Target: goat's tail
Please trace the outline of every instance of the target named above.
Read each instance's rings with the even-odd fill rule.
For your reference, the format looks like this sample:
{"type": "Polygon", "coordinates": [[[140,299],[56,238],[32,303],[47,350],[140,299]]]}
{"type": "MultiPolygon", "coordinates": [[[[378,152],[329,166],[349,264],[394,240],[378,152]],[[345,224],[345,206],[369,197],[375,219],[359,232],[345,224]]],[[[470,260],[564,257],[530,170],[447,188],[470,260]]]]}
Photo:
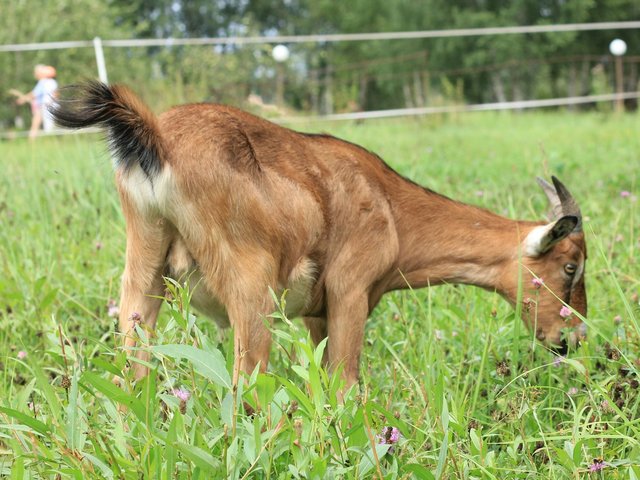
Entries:
{"type": "Polygon", "coordinates": [[[110,146],[116,158],[117,167],[127,170],[139,165],[148,177],[152,178],[162,169],[165,151],[156,116],[133,92],[124,86],[116,85],[109,86],[100,82],[92,81],[76,86],[65,87],[58,102],[50,110],[57,124],[63,127],[78,129],[96,125],[107,129],[110,146]]]}

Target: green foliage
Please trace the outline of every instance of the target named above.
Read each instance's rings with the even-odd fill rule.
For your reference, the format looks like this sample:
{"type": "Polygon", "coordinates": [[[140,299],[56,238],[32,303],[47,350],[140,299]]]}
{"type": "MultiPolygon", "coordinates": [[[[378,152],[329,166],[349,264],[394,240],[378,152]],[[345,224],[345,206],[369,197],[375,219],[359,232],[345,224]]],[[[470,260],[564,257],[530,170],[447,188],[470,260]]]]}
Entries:
{"type": "MultiPolygon", "coordinates": [[[[640,16],[640,3],[634,0],[462,1],[436,0],[413,1],[352,0],[344,3],[331,0],[268,1],[206,0],[58,0],[50,2],[26,0],[4,3],[0,20],[0,44],[47,42],[68,40],[166,38],[165,47],[104,48],[110,81],[135,85],[142,95],[156,100],[153,105],[161,111],[177,103],[209,101],[243,105],[250,93],[260,95],[266,104],[275,103],[277,69],[284,75],[285,103],[291,108],[318,113],[440,105],[461,102],[474,103],[610,93],[614,90],[612,63],[606,47],[616,35],[627,40],[630,54],[640,48],[640,33],[634,30],[573,32],[385,41],[291,44],[291,60],[278,67],[270,56],[271,44],[179,47],[171,44],[171,38],[383,32],[610,21],[623,21],[640,16]],[[445,85],[461,85],[452,97],[445,85]],[[596,66],[602,74],[590,72],[596,66]]],[[[28,126],[29,106],[16,106],[7,91],[12,88],[25,92],[33,88],[33,65],[44,62],[57,67],[59,84],[66,85],[97,75],[92,47],[70,49],[0,53],[0,129],[13,128],[17,116],[28,126]]],[[[627,91],[637,90],[635,63],[625,69],[627,91]]]]}
{"type": "MultiPolygon", "coordinates": [[[[59,0],[48,2],[36,0],[3,1],[1,6],[0,25],[0,44],[15,44],[77,40],[91,40],[96,36],[111,38],[126,37],[128,29],[115,25],[115,18],[119,16],[120,10],[107,2],[100,0],[59,0]]],[[[58,70],[58,81],[62,84],[77,83],[78,79],[95,77],[96,68],[93,48],[76,48],[61,50],[48,50],[0,53],[0,69],[3,73],[0,79],[0,128],[4,130],[12,125],[15,116],[23,116],[28,124],[30,114],[28,105],[20,107],[13,104],[15,99],[7,93],[12,88],[28,93],[36,83],[33,74],[35,64],[43,63],[56,66],[58,70]]]]}
{"type": "Polygon", "coordinates": [[[338,401],[341,379],[321,366],[324,344],[314,347],[297,319],[286,319],[283,298],[272,316],[274,342],[268,373],[246,376],[236,392],[231,386],[232,336],[189,309],[190,290],[168,279],[166,300],[154,335],[140,329],[141,347],[151,353],[151,374],[136,384],[125,369],[131,352],[122,350],[106,305],[117,297],[124,252],[124,230],[108,157],[98,136],[78,136],[3,143],[4,172],[0,181],[0,476],[10,478],[255,478],[635,478],[640,474],[638,369],[640,340],[638,242],[637,116],[542,114],[489,114],[314,126],[376,150],[404,175],[449,196],[514,217],[541,218],[548,206],[533,180],[536,175],[558,174],[581,204],[588,238],[589,340],[566,359],[558,360],[533,339],[501,298],[477,288],[449,286],[388,294],[369,319],[361,364],[362,382],[338,401]],[[393,427],[402,435],[396,444],[379,443],[393,427]],[[588,473],[596,458],[605,460],[603,473],[588,473]],[[244,404],[256,412],[248,416],[244,404]]]}

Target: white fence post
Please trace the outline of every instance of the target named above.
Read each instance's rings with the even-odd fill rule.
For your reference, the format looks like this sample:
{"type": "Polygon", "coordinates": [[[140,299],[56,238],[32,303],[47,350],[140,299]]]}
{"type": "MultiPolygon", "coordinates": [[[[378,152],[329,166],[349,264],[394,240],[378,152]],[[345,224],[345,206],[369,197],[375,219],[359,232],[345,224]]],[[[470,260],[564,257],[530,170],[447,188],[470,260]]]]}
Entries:
{"type": "Polygon", "coordinates": [[[98,69],[98,74],[100,81],[106,84],[108,83],[108,79],[102,44],[102,41],[100,37],[94,37],[93,42],[96,60],[97,65],[98,69]]]}

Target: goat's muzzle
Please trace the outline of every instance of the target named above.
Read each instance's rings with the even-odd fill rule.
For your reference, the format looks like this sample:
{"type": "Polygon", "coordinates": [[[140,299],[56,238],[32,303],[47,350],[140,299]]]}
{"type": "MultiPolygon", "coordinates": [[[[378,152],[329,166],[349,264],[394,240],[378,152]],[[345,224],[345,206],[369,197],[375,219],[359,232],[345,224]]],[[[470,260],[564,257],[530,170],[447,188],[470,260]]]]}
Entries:
{"type": "Polygon", "coordinates": [[[580,324],[570,329],[566,337],[561,340],[559,344],[550,347],[551,350],[558,355],[566,356],[569,351],[578,347],[581,341],[585,340],[587,336],[587,326],[583,321],[580,324]]]}

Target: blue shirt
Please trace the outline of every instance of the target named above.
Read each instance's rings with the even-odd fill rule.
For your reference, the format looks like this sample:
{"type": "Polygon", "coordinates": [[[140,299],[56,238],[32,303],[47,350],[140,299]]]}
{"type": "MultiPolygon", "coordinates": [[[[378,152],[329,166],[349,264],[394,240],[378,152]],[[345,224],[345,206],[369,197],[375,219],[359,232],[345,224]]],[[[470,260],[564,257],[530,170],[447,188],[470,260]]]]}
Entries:
{"type": "Polygon", "coordinates": [[[54,100],[53,95],[57,89],[58,85],[55,79],[51,78],[46,78],[38,81],[36,85],[32,91],[34,98],[35,103],[39,106],[51,104],[54,100]]]}

